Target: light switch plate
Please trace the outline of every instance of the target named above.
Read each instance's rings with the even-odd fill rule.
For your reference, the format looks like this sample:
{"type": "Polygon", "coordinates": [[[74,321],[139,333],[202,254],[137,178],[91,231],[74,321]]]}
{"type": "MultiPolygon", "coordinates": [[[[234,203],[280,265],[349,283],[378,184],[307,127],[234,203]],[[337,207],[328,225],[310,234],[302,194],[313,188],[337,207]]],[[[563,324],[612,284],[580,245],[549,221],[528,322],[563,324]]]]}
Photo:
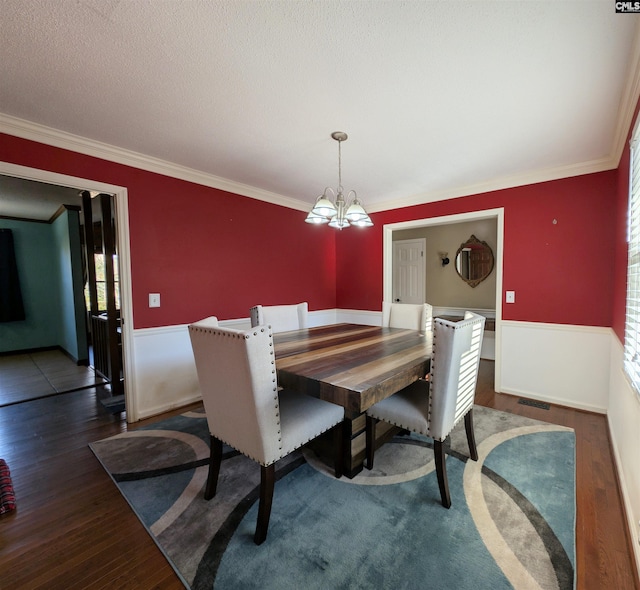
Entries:
{"type": "Polygon", "coordinates": [[[515,291],[506,291],[505,295],[505,299],[506,303],[515,303],[515,291]]]}
{"type": "Polygon", "coordinates": [[[158,293],[150,293],[149,296],[149,307],[151,308],[156,307],[160,307],[160,294],[158,293]]]}

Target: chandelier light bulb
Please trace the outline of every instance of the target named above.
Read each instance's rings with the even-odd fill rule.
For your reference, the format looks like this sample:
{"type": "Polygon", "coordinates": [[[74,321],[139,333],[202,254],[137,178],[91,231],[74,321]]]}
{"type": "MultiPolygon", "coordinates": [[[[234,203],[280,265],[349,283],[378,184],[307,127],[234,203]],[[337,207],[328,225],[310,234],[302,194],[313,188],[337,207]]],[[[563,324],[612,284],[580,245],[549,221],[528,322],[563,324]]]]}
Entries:
{"type": "Polygon", "coordinates": [[[306,223],[315,224],[321,224],[328,223],[329,219],[325,216],[316,214],[312,211],[310,211],[305,220],[306,223]]]}

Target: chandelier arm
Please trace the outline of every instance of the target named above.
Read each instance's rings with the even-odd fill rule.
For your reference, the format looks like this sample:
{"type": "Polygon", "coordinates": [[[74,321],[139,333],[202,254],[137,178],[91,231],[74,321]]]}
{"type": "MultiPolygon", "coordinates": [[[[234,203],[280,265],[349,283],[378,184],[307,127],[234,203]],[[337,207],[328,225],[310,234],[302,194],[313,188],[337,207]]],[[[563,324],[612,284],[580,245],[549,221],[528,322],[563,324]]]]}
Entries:
{"type": "Polygon", "coordinates": [[[327,197],[326,196],[328,191],[329,192],[332,194],[333,201],[334,200],[335,202],[336,194],[335,190],[331,187],[328,186],[327,188],[326,186],[323,192],[323,196],[327,197]]]}

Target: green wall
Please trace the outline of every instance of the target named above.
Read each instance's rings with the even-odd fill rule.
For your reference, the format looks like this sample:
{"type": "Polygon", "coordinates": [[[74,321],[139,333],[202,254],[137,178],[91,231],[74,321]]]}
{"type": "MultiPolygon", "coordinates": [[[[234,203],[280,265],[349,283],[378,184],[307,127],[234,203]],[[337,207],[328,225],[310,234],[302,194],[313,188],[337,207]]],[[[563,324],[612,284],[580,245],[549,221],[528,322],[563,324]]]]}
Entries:
{"type": "Polygon", "coordinates": [[[84,305],[82,301],[82,264],[81,260],[79,215],[77,211],[65,211],[52,223],[0,219],[0,227],[12,230],[19,276],[26,316],[24,321],[0,323],[0,353],[60,346],[76,359],[84,359],[88,357],[86,337],[84,305]]]}
{"type": "Polygon", "coordinates": [[[66,210],[52,224],[55,246],[56,264],[59,279],[58,290],[60,329],[58,336],[58,344],[72,356],[77,359],[88,359],[86,331],[86,315],[83,300],[83,286],[79,213],[75,210],[66,210]]]}

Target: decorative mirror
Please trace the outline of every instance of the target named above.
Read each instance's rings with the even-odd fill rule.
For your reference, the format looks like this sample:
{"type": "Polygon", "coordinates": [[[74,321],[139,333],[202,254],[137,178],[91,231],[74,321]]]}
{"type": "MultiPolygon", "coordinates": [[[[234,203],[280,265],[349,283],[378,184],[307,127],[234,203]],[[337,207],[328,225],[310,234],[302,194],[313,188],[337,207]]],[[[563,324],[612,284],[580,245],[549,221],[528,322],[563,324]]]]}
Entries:
{"type": "Polygon", "coordinates": [[[472,234],[469,239],[458,248],[455,259],[456,270],[460,277],[469,285],[474,288],[491,274],[494,267],[494,257],[491,247],[484,241],[479,240],[472,234]]]}

